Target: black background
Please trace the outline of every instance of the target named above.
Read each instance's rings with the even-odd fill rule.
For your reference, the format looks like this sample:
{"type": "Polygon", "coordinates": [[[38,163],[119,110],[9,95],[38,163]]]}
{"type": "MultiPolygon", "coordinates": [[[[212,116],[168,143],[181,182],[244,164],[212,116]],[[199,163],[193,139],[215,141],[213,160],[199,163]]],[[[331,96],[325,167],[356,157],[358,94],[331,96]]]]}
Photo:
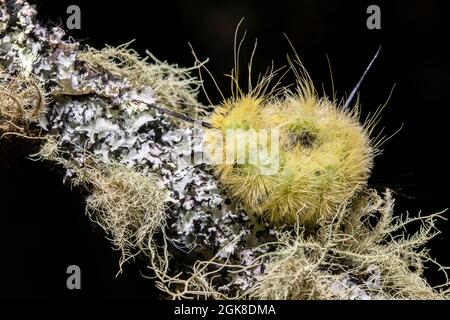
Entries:
{"type": "MultiPolygon", "coordinates": [[[[449,207],[448,124],[450,69],[448,42],[448,12],[441,1],[335,1],[321,0],[253,2],[232,1],[221,3],[210,1],[117,1],[35,0],[40,20],[48,25],[65,26],[67,5],[78,4],[81,8],[81,30],[73,30],[68,33],[84,43],[99,48],[106,44],[117,45],[136,39],[132,47],[143,54],[147,48],[160,59],[190,67],[194,62],[188,42],[192,44],[199,58],[209,58],[208,67],[225,93],[229,95],[229,79],[223,76],[233,67],[233,36],[237,24],[243,16],[242,30],[247,30],[247,39],[240,59],[246,63],[256,37],[258,42],[253,71],[263,71],[273,60],[278,67],[286,63],[286,54],[292,52],[283,34],[289,37],[318,88],[324,87],[327,94],[331,96],[331,84],[326,54],[331,60],[335,89],[340,97],[349,93],[380,44],[383,49],[360,89],[360,99],[364,115],[385,102],[394,84],[395,88],[381,123],[387,133],[393,133],[404,123],[402,131],[384,145],[384,153],[377,158],[370,184],[377,187],[389,187],[396,191],[397,212],[430,213],[449,207]],[[368,4],[378,4],[381,9],[382,30],[367,30],[366,25],[368,4]]],[[[115,278],[118,267],[118,253],[111,250],[103,233],[84,216],[83,196],[62,186],[61,175],[50,166],[17,158],[12,165],[0,167],[0,215],[1,219],[0,246],[0,296],[27,298],[156,298],[157,294],[150,280],[141,278],[140,271],[145,271],[145,264],[141,262],[127,266],[123,275],[115,278]],[[66,267],[71,264],[78,264],[82,271],[82,291],[66,290],[66,267]]],[[[449,265],[450,223],[444,221],[438,224],[443,233],[431,242],[431,254],[444,264],[449,265]]],[[[221,101],[211,81],[207,79],[205,86],[214,103],[221,101]]],[[[432,285],[444,280],[434,270],[425,272],[432,285]]],[[[293,81],[287,76],[286,83],[293,81]]]]}

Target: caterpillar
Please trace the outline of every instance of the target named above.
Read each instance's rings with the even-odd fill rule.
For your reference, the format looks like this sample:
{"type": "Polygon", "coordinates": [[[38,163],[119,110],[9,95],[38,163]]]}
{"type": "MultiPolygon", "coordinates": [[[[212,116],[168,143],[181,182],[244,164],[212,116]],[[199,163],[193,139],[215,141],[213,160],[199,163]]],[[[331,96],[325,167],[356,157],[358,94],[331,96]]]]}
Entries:
{"type": "MultiPolygon", "coordinates": [[[[231,76],[234,88],[232,97],[223,101],[213,112],[208,121],[210,128],[205,131],[205,149],[212,157],[230,154],[231,143],[220,143],[230,137],[227,133],[231,130],[240,131],[240,136],[231,138],[241,142],[241,149],[246,152],[245,162],[240,162],[237,157],[213,164],[215,174],[233,198],[239,201],[251,212],[274,224],[291,224],[300,223],[307,226],[312,226],[333,216],[340,206],[365,187],[367,183],[380,142],[373,141],[370,136],[376,120],[376,116],[362,124],[359,120],[360,112],[358,104],[349,107],[349,100],[344,104],[319,96],[308,73],[297,56],[294,61],[288,58],[290,69],[296,74],[296,89],[276,89],[276,85],[268,92],[268,85],[277,72],[272,69],[252,88],[250,83],[248,92],[243,92],[238,83],[238,65],[232,72],[231,76]],[[260,168],[265,166],[264,161],[256,163],[249,161],[249,151],[272,150],[271,140],[259,141],[252,147],[248,138],[255,135],[245,134],[259,130],[275,131],[279,133],[277,158],[279,165],[276,171],[268,175],[260,168]],[[215,150],[218,146],[225,146],[221,154],[215,150]]],[[[264,157],[271,157],[264,152],[264,157]]],[[[355,89],[349,98],[354,96],[355,89]]]]}

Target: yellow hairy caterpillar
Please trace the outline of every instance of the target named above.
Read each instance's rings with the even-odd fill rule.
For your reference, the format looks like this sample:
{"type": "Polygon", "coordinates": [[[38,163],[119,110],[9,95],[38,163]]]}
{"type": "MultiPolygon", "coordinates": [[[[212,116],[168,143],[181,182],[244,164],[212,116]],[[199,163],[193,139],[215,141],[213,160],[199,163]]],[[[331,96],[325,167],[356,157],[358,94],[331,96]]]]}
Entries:
{"type": "MultiPolygon", "coordinates": [[[[331,218],[342,204],[350,199],[367,184],[373,164],[373,160],[382,141],[372,141],[370,135],[378,119],[379,111],[363,125],[359,121],[360,110],[357,105],[352,108],[348,108],[349,100],[343,105],[324,97],[320,97],[314,87],[312,81],[297,56],[297,66],[289,59],[290,66],[296,76],[296,86],[294,90],[282,89],[273,89],[266,94],[269,83],[275,74],[274,69],[253,88],[249,84],[249,92],[244,93],[238,85],[238,65],[230,75],[234,86],[232,98],[224,100],[214,111],[209,120],[210,129],[206,130],[204,142],[206,149],[214,160],[214,170],[217,177],[229,192],[231,196],[240,201],[252,212],[263,217],[269,222],[279,224],[293,224],[297,222],[306,225],[315,225],[322,219],[331,218]],[[261,130],[278,133],[279,137],[276,155],[278,165],[275,171],[268,174],[263,169],[268,163],[263,161],[251,161],[251,152],[262,153],[262,158],[266,160],[275,156],[266,150],[274,150],[273,139],[261,139],[255,133],[261,130]],[[235,155],[230,148],[243,151],[245,156],[235,155]],[[252,144],[251,139],[258,139],[252,144]]],[[[256,158],[261,159],[261,153],[256,158]]]]}

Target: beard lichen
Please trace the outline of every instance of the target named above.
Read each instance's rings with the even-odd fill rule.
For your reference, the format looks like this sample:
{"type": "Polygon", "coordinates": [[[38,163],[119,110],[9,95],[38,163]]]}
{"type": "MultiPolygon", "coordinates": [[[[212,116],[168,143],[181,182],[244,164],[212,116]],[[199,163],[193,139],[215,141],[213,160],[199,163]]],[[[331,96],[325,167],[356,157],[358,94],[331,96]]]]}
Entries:
{"type": "Polygon", "coordinates": [[[40,117],[46,112],[47,100],[44,87],[40,80],[34,76],[21,73],[17,75],[9,76],[2,72],[4,80],[0,84],[0,140],[9,136],[18,136],[34,138],[39,134],[36,125],[39,121],[40,117]]]}
{"type": "Polygon", "coordinates": [[[306,235],[298,223],[295,229],[278,233],[278,248],[270,254],[270,260],[264,273],[249,293],[251,298],[262,299],[341,299],[361,296],[362,291],[367,298],[378,299],[448,299],[448,292],[432,289],[423,278],[424,263],[431,263],[438,267],[448,281],[446,269],[430,257],[429,253],[425,246],[429,240],[439,234],[435,224],[438,219],[443,219],[442,212],[427,216],[409,217],[396,216],[393,212],[394,204],[392,192],[387,189],[382,197],[374,190],[369,189],[364,191],[359,197],[337,211],[332,220],[324,223],[316,234],[306,235]],[[420,224],[417,233],[409,233],[406,227],[415,223],[420,224]]]}
{"type": "Polygon", "coordinates": [[[160,179],[156,174],[143,172],[139,170],[127,167],[118,163],[104,163],[89,152],[85,152],[86,157],[82,165],[77,165],[67,159],[58,142],[53,138],[47,138],[39,152],[33,155],[33,159],[50,161],[63,166],[71,172],[73,185],[88,190],[89,194],[86,199],[86,213],[90,219],[103,228],[114,248],[121,252],[120,271],[125,262],[139,254],[147,254],[155,244],[155,235],[166,227],[168,192],[162,184],[160,179]]]}
{"type": "Polygon", "coordinates": [[[144,174],[120,165],[109,165],[98,170],[82,172],[88,176],[82,178],[90,187],[91,193],[86,200],[86,211],[89,217],[100,225],[110,236],[113,246],[122,252],[121,265],[136,254],[147,251],[152,244],[155,234],[165,227],[166,217],[165,206],[168,194],[157,176],[153,174],[144,174]]]}
{"type": "MultiPolygon", "coordinates": [[[[206,108],[198,102],[197,96],[201,83],[190,74],[199,67],[183,68],[161,61],[147,51],[147,56],[143,58],[134,50],[129,48],[130,42],[117,47],[107,46],[100,50],[90,47],[83,51],[79,52],[77,56],[79,60],[85,62],[88,68],[100,73],[107,72],[119,78],[128,80],[138,91],[146,91],[150,90],[149,95],[153,96],[154,101],[145,101],[162,106],[170,110],[181,114],[185,114],[196,119],[201,119],[206,113],[206,108]],[[151,60],[152,64],[146,61],[151,60]]],[[[179,125],[186,124],[176,119],[173,120],[179,125]]]]}
{"type": "Polygon", "coordinates": [[[342,299],[448,299],[448,280],[447,269],[431,258],[426,247],[428,241],[437,235],[436,220],[443,219],[442,212],[426,216],[410,217],[394,216],[394,200],[388,188],[382,196],[372,189],[365,189],[360,196],[345,204],[338,210],[331,220],[324,221],[316,233],[307,233],[299,222],[292,228],[274,230],[277,240],[260,245],[266,247],[270,245],[273,249],[256,257],[249,265],[236,265],[214,257],[207,261],[196,261],[189,276],[176,275],[170,276],[161,270],[157,272],[157,286],[172,299],[208,298],[213,299],[261,299],[265,300],[342,299]],[[216,280],[225,270],[237,276],[262,266],[266,269],[256,278],[255,284],[248,289],[232,294],[226,294],[220,288],[216,280]],[[425,264],[431,264],[437,267],[443,274],[446,280],[444,284],[434,288],[427,283],[423,275],[425,264]],[[406,227],[415,223],[420,224],[417,232],[411,232],[406,227]]]}

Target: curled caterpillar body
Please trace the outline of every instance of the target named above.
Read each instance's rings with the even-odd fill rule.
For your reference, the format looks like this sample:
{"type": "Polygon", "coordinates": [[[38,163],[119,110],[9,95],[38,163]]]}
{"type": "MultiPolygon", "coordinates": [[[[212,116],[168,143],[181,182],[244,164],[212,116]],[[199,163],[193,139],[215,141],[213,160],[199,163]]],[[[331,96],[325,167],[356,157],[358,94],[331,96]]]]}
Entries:
{"type": "Polygon", "coordinates": [[[210,119],[210,124],[216,130],[207,130],[205,140],[206,150],[213,150],[212,154],[219,155],[223,162],[215,161],[215,173],[234,198],[241,201],[252,212],[261,215],[270,222],[278,224],[292,224],[299,222],[305,225],[313,225],[322,219],[330,218],[344,202],[350,199],[365,186],[369,177],[376,151],[369,137],[370,130],[359,123],[357,107],[349,111],[344,111],[335,103],[326,98],[319,98],[308,76],[298,80],[298,87],[295,93],[286,93],[282,98],[261,97],[251,93],[226,101],[216,109],[210,119]],[[276,131],[279,136],[276,147],[273,139],[263,139],[253,133],[263,130],[272,133],[276,131]],[[277,168],[269,174],[264,169],[277,156],[277,168]],[[230,148],[244,152],[244,156],[235,155],[230,148]],[[252,153],[256,152],[259,162],[251,161],[252,153]],[[221,152],[216,151],[220,146],[224,147],[221,152]],[[234,130],[234,135],[229,134],[230,130],[234,130]],[[232,159],[226,157],[232,153],[232,159]],[[230,143],[230,136],[234,143],[230,143]]]}

